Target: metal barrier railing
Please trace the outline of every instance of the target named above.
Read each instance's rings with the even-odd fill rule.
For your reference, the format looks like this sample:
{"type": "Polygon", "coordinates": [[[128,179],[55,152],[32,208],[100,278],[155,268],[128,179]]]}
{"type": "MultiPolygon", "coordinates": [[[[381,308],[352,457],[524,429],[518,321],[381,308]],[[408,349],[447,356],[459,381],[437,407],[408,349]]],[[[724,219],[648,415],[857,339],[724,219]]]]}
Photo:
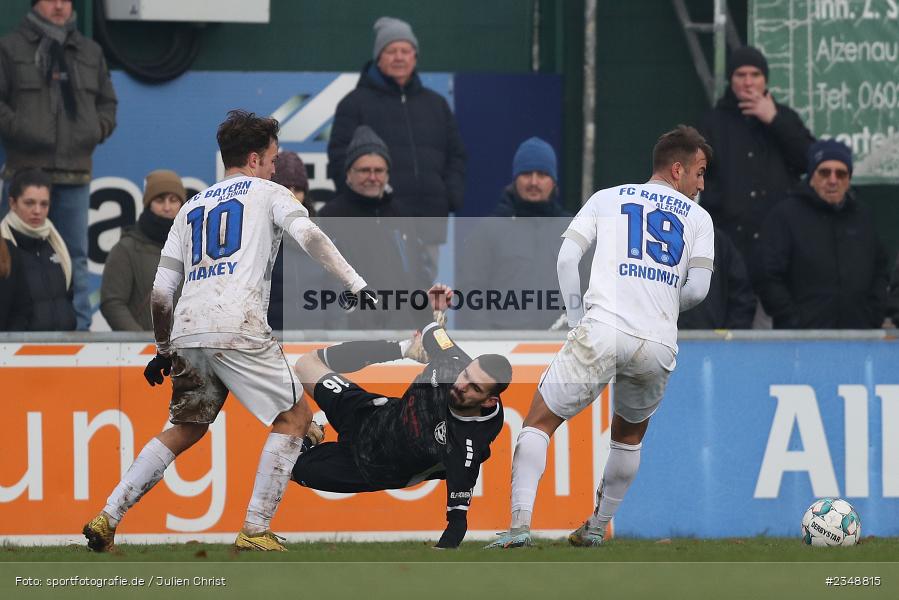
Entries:
{"type": "MultiPolygon", "coordinates": [[[[885,340],[892,341],[899,339],[899,330],[874,329],[870,330],[685,330],[679,332],[678,341],[704,340],[741,341],[885,340]]],[[[0,332],[0,343],[153,343],[151,332],[0,332]]],[[[274,333],[275,337],[286,342],[321,341],[343,341],[359,339],[402,339],[409,336],[409,331],[385,330],[293,330],[274,333]]],[[[452,337],[460,341],[512,341],[516,340],[561,341],[565,339],[566,331],[524,330],[452,330],[452,337]]]]}

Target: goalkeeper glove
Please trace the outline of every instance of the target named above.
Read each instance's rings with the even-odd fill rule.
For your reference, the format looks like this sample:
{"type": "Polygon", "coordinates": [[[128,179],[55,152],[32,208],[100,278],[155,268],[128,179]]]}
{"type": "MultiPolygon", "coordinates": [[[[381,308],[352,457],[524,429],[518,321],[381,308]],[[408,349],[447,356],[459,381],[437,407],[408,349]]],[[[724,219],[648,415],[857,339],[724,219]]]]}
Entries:
{"type": "Polygon", "coordinates": [[[447,549],[457,548],[463,540],[467,530],[467,520],[464,511],[458,510],[448,511],[447,518],[448,524],[440,539],[435,546],[436,548],[447,549]]]}
{"type": "Polygon", "coordinates": [[[170,375],[172,363],[171,357],[161,355],[157,353],[155,357],[148,363],[144,371],[144,377],[151,386],[164,383],[164,377],[170,375]]]}
{"type": "Polygon", "coordinates": [[[324,430],[324,426],[312,421],[309,426],[306,434],[303,439],[302,446],[302,451],[305,452],[323,441],[325,436],[324,430]]]}
{"type": "Polygon", "coordinates": [[[422,335],[419,331],[415,331],[410,339],[400,342],[400,347],[402,350],[402,356],[416,361],[423,364],[430,362],[429,358],[423,346],[422,339],[422,335]]]}

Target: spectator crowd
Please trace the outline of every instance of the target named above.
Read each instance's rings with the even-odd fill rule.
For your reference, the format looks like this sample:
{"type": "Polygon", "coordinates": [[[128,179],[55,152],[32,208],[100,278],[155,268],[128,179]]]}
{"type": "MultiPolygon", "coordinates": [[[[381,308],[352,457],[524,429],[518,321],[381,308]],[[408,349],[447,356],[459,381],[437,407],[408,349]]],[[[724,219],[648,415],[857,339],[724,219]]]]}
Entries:
{"type": "MultiPolygon", "coordinates": [[[[868,208],[852,187],[853,157],[849,147],[832,139],[816,140],[797,113],[768,93],[768,61],[758,49],[743,46],[728,56],[726,92],[697,125],[715,152],[699,200],[715,221],[715,269],[706,301],[680,316],[682,329],[871,329],[899,324],[899,263],[893,270],[868,208]]],[[[87,268],[87,231],[93,151],[115,130],[117,101],[101,47],[78,32],[71,0],[36,0],[17,28],[0,38],[0,137],[6,154],[0,214],[0,331],[87,331],[92,317],[87,268]]],[[[409,22],[383,16],[374,23],[373,55],[362,67],[358,84],[337,106],[328,146],[328,176],[335,182],[336,196],[322,205],[311,201],[307,168],[296,152],[281,151],[273,180],[289,189],[348,259],[380,289],[425,290],[436,278],[441,248],[447,241],[447,216],[463,207],[466,153],[456,120],[445,98],[423,84],[418,72],[419,42],[409,22]]],[[[512,157],[498,157],[497,165],[511,165],[509,181],[489,217],[459,230],[454,281],[461,290],[558,290],[555,260],[571,215],[563,203],[556,150],[545,140],[532,136],[522,141],[512,157]]],[[[188,195],[177,172],[161,168],[145,175],[142,213],[108,254],[100,287],[99,311],[113,330],[148,331],[153,327],[148,300],[160,254],[174,219],[188,195]]],[[[269,321],[275,329],[324,328],[407,329],[415,325],[404,312],[301,314],[303,293],[324,279],[286,243],[273,264],[269,321]]],[[[562,307],[459,312],[459,327],[475,329],[547,329],[558,323],[562,307]]]]}

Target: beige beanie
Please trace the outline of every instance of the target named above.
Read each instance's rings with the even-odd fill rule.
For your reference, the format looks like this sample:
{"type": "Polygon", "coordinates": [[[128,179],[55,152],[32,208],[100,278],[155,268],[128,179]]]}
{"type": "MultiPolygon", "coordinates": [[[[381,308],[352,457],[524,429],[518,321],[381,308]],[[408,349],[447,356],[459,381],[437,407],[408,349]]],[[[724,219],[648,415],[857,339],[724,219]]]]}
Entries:
{"type": "Polygon", "coordinates": [[[184,203],[186,196],[186,192],[181,179],[179,175],[173,171],[169,170],[154,170],[146,176],[144,188],[143,202],[144,208],[148,207],[153,199],[163,194],[171,193],[175,195],[184,203]]]}

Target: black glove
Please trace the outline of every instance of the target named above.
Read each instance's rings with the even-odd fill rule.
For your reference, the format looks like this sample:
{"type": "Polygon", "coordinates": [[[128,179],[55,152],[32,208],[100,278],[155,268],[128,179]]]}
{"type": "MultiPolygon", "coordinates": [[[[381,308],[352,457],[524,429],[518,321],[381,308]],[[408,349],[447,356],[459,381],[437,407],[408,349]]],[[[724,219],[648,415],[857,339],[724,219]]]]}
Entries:
{"type": "Polygon", "coordinates": [[[157,354],[147,365],[144,371],[144,377],[151,386],[164,383],[164,377],[170,375],[172,362],[171,358],[163,355],[157,354]]]}
{"type": "Polygon", "coordinates": [[[348,290],[341,293],[338,297],[338,305],[347,312],[353,312],[361,303],[365,309],[372,309],[378,304],[378,296],[376,291],[367,286],[355,294],[348,290]]]}
{"type": "Polygon", "coordinates": [[[447,515],[448,525],[435,547],[443,549],[450,549],[457,548],[461,543],[467,531],[467,519],[464,511],[460,510],[448,511],[447,515]]]}

